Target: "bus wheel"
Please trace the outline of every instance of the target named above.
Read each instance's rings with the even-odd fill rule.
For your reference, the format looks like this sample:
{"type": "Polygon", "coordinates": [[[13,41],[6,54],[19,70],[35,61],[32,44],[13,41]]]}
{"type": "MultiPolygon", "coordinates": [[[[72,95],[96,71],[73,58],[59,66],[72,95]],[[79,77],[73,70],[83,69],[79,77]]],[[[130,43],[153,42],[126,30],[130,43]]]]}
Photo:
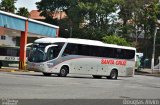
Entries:
{"type": "Polygon", "coordinates": [[[60,72],[59,76],[62,77],[66,77],[68,73],[68,68],[65,66],[63,66],[60,71],[60,72]]]}
{"type": "Polygon", "coordinates": [[[118,71],[114,69],[111,71],[111,72],[109,77],[106,78],[110,79],[117,79],[118,75],[118,71]]]}
{"type": "Polygon", "coordinates": [[[96,78],[99,79],[103,77],[101,76],[95,75],[91,75],[94,77],[92,78],[96,78]]]}
{"type": "Polygon", "coordinates": [[[51,76],[51,73],[43,73],[44,76],[51,76]]]}

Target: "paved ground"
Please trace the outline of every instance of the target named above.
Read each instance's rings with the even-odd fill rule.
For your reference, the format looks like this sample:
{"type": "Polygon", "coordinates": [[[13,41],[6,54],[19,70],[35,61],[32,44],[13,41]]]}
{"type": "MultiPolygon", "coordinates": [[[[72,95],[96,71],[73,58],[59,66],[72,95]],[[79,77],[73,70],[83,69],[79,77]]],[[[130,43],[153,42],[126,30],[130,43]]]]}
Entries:
{"type": "Polygon", "coordinates": [[[141,69],[141,70],[136,72],[135,74],[138,75],[153,76],[156,77],[160,77],[160,70],[156,69],[158,70],[153,70],[153,71],[150,69],[141,69]]]}
{"type": "Polygon", "coordinates": [[[84,76],[69,75],[71,76],[65,78],[59,77],[54,76],[48,77],[43,76],[41,73],[27,72],[0,72],[0,98],[8,98],[29,99],[109,99],[114,98],[118,99],[125,98],[139,98],[143,99],[148,98],[156,98],[160,99],[160,78],[158,77],[136,75],[133,77],[121,77],[117,79],[119,80],[109,80],[104,78],[102,79],[94,79],[90,76],[84,76]]]}

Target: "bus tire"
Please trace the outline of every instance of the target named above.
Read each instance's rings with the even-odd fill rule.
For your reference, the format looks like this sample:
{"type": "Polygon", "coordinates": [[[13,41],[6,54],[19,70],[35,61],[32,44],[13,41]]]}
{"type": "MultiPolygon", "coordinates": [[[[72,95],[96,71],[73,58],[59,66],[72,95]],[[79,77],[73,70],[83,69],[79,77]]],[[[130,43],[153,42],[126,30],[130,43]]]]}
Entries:
{"type": "Polygon", "coordinates": [[[101,76],[95,75],[91,75],[94,77],[92,78],[100,79],[103,77],[101,76]]]}
{"type": "Polygon", "coordinates": [[[118,75],[118,71],[115,69],[113,69],[110,74],[111,75],[106,78],[108,79],[117,79],[118,75]]]}
{"type": "Polygon", "coordinates": [[[60,72],[58,76],[62,77],[66,77],[69,72],[69,68],[67,66],[63,66],[62,68],[61,66],[60,72]]]}
{"type": "Polygon", "coordinates": [[[51,73],[44,73],[43,71],[43,75],[46,76],[51,76],[51,73]]]}

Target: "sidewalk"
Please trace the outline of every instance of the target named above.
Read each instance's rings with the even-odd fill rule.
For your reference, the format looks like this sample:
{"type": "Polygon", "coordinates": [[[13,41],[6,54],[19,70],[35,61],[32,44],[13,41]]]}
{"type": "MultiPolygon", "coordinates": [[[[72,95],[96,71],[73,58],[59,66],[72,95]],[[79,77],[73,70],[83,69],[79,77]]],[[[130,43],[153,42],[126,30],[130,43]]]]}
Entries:
{"type": "Polygon", "coordinates": [[[27,70],[21,70],[17,68],[9,68],[5,67],[7,68],[2,68],[1,67],[0,72],[30,72],[27,70]]]}
{"type": "Polygon", "coordinates": [[[142,75],[151,76],[160,77],[160,70],[153,70],[153,71],[150,69],[148,69],[144,68],[146,69],[141,69],[141,70],[134,73],[137,75],[142,75]]]}

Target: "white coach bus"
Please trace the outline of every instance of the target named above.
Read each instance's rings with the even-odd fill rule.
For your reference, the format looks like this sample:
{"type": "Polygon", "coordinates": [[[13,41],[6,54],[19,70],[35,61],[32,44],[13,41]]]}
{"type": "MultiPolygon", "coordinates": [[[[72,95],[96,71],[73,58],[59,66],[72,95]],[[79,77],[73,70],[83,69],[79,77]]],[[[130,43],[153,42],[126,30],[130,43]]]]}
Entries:
{"type": "Polygon", "coordinates": [[[45,76],[49,76],[52,74],[56,74],[59,76],[64,77],[68,74],[84,74],[91,75],[95,78],[100,78],[103,76],[112,79],[117,79],[118,76],[132,76],[134,75],[135,63],[135,57],[136,49],[131,47],[120,46],[111,44],[106,44],[100,41],[81,39],[67,38],[69,39],[63,38],[44,38],[40,39],[37,39],[32,46],[30,54],[28,60],[28,69],[31,70],[38,71],[42,72],[45,76]]]}

